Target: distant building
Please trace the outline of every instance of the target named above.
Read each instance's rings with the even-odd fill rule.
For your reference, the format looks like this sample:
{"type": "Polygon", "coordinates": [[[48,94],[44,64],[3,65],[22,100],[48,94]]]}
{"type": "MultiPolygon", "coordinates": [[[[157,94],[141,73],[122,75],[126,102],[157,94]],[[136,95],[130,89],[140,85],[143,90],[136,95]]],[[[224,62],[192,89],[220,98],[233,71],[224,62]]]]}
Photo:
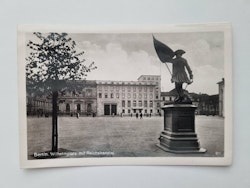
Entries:
{"type": "MultiPolygon", "coordinates": [[[[188,93],[188,91],[184,90],[184,93],[189,96],[189,97],[194,105],[197,106],[196,113],[196,114],[201,115],[219,115],[219,95],[210,95],[204,94],[188,93]]],[[[166,103],[170,103],[174,101],[174,100],[177,95],[177,91],[174,89],[168,92],[162,92],[161,95],[161,106],[162,106],[166,103]]]]}
{"type": "Polygon", "coordinates": [[[79,92],[69,91],[71,90],[66,91],[64,95],[59,96],[58,111],[59,109],[58,114],[61,115],[71,115],[77,113],[81,115],[87,115],[85,116],[96,114],[97,110],[96,87],[96,82],[94,81],[82,80],[84,81],[78,81],[78,85],[82,86],[82,90],[79,92]]]}
{"type": "MultiPolygon", "coordinates": [[[[86,80],[82,81],[78,81],[79,86],[82,86],[82,90],[77,92],[66,90],[64,94],[59,96],[58,103],[58,115],[73,115],[77,113],[81,115],[96,115],[101,116],[105,115],[109,116],[122,115],[132,115],[137,113],[141,113],[144,115],[159,115],[161,111],[160,99],[161,91],[160,84],[162,79],[157,75],[142,75],[135,81],[92,81],[86,80]]],[[[51,115],[52,109],[51,96],[34,96],[27,92],[27,115],[35,115],[37,114],[42,115],[46,113],[51,115]]]]}
{"type": "Polygon", "coordinates": [[[217,83],[218,84],[219,94],[219,115],[223,117],[224,117],[224,96],[225,82],[224,78],[221,79],[223,80],[217,83]]]}
{"type": "Polygon", "coordinates": [[[192,97],[193,105],[194,103],[197,107],[197,111],[196,109],[197,114],[202,115],[219,115],[219,95],[214,95],[200,94],[190,93],[190,94],[192,97]]]}
{"type": "Polygon", "coordinates": [[[52,108],[52,104],[50,100],[45,96],[35,96],[31,94],[27,94],[26,100],[27,114],[28,115],[38,116],[42,115],[41,116],[48,113],[51,113],[52,108]]]}
{"type": "Polygon", "coordinates": [[[96,81],[97,85],[97,115],[132,115],[137,113],[141,113],[145,115],[152,114],[160,114],[160,76],[156,75],[141,75],[137,81],[96,81]]]}
{"type": "MultiPolygon", "coordinates": [[[[161,106],[165,105],[164,104],[173,102],[178,95],[177,91],[175,90],[177,89],[172,89],[171,91],[167,92],[161,92],[161,106]]],[[[188,91],[184,90],[184,93],[187,94],[188,94],[188,91]]]]}

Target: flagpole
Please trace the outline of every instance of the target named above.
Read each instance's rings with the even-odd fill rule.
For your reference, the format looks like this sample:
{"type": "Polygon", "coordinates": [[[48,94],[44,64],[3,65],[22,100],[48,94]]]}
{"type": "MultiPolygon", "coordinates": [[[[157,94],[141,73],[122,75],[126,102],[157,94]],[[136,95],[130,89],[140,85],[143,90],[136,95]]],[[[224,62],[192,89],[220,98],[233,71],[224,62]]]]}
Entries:
{"type": "Polygon", "coordinates": [[[172,76],[172,74],[167,64],[168,63],[164,63],[166,66],[171,76],[172,76]]]}

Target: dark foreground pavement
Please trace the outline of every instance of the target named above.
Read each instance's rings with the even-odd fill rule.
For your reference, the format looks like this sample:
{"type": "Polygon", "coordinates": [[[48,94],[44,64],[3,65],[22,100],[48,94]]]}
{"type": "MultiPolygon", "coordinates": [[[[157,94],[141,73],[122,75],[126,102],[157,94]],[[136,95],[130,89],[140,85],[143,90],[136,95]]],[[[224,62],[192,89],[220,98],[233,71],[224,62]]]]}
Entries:
{"type": "MultiPolygon", "coordinates": [[[[78,119],[75,117],[59,117],[59,122],[58,126],[59,130],[59,147],[68,150],[82,154],[73,157],[99,157],[103,156],[126,157],[153,157],[172,156],[179,157],[188,156],[221,157],[224,153],[224,119],[216,116],[196,116],[196,132],[200,141],[201,147],[207,149],[206,154],[176,154],[165,152],[154,145],[158,142],[159,135],[163,129],[163,117],[145,117],[142,119],[137,119],[133,117],[81,117],[78,119]]],[[[39,153],[45,151],[49,151],[51,148],[51,134],[52,129],[51,122],[51,118],[32,118],[28,118],[28,155],[31,156],[35,153],[39,153]]]]}

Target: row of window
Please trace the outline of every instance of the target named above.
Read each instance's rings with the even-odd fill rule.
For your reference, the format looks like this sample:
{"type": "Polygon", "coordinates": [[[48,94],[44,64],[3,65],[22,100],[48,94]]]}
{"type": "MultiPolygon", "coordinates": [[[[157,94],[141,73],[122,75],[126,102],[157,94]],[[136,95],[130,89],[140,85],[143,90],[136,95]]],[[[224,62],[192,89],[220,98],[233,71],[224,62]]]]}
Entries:
{"type": "Polygon", "coordinates": [[[32,100],[28,100],[28,105],[35,106],[46,106],[44,107],[48,106],[47,107],[51,105],[49,102],[41,101],[32,100]]]}
{"type": "MultiPolygon", "coordinates": [[[[129,109],[126,111],[125,109],[122,109],[122,113],[126,114],[125,113],[127,112],[129,114],[138,112],[136,110],[136,109],[131,110],[133,109],[129,109]]],[[[153,112],[153,110],[151,109],[148,111],[147,109],[143,110],[141,109],[140,108],[139,113],[149,114],[148,113],[152,114],[153,112]]]]}
{"type": "MultiPolygon", "coordinates": [[[[102,97],[107,98],[113,98],[117,97],[115,98],[120,98],[120,94],[119,93],[113,94],[115,93],[111,93],[110,95],[106,93],[104,95],[101,93],[98,94],[99,98],[104,98],[102,97]]],[[[133,93],[133,97],[135,99],[138,97],[140,99],[142,98],[142,94],[138,94],[138,95],[135,93],[133,93]]],[[[129,92],[127,95],[128,100],[129,99],[132,97],[132,96],[129,92]]],[[[147,93],[144,93],[144,99],[147,99],[148,96],[147,93]]],[[[151,94],[153,93],[149,94],[149,98],[152,99],[153,99],[153,94],[151,94]]],[[[125,97],[125,93],[122,93],[122,98],[124,99],[125,97]]],[[[160,98],[158,96],[158,93],[156,93],[156,97],[155,95],[156,99],[160,98]]]]}
{"type": "Polygon", "coordinates": [[[147,107],[153,107],[153,101],[149,101],[149,103],[148,105],[148,101],[144,100],[146,101],[138,101],[138,105],[136,100],[130,101],[130,100],[126,102],[125,100],[122,100],[122,107],[126,107],[127,104],[127,107],[131,107],[131,106],[135,107],[139,106],[137,107],[144,107],[142,106],[147,107]]]}
{"type": "MultiPolygon", "coordinates": [[[[98,90],[101,91],[102,91],[102,88],[106,91],[110,90],[113,91],[115,90],[118,91],[121,89],[123,91],[125,91],[125,88],[127,88],[126,90],[129,92],[133,91],[136,92],[137,90],[140,91],[146,91],[144,92],[148,91],[148,87],[150,92],[151,91],[152,92],[154,87],[152,86],[150,87],[146,86],[142,87],[144,86],[129,86],[125,87],[119,86],[98,86],[98,90]]],[[[157,87],[156,89],[158,89],[157,87]]]]}
{"type": "Polygon", "coordinates": [[[158,77],[143,77],[143,80],[160,80],[160,78],[158,77]]]}

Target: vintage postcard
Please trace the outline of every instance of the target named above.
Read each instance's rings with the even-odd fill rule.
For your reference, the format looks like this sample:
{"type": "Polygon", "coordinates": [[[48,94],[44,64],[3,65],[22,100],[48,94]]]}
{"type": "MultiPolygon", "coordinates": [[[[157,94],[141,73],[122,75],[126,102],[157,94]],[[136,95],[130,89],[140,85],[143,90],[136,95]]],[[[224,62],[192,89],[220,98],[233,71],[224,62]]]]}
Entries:
{"type": "Polygon", "coordinates": [[[231,24],[226,23],[212,23],[210,24],[134,26],[119,25],[115,26],[19,25],[18,30],[18,73],[20,152],[20,168],[32,168],[99,165],[230,165],[232,161],[232,48],[231,24]]]}

